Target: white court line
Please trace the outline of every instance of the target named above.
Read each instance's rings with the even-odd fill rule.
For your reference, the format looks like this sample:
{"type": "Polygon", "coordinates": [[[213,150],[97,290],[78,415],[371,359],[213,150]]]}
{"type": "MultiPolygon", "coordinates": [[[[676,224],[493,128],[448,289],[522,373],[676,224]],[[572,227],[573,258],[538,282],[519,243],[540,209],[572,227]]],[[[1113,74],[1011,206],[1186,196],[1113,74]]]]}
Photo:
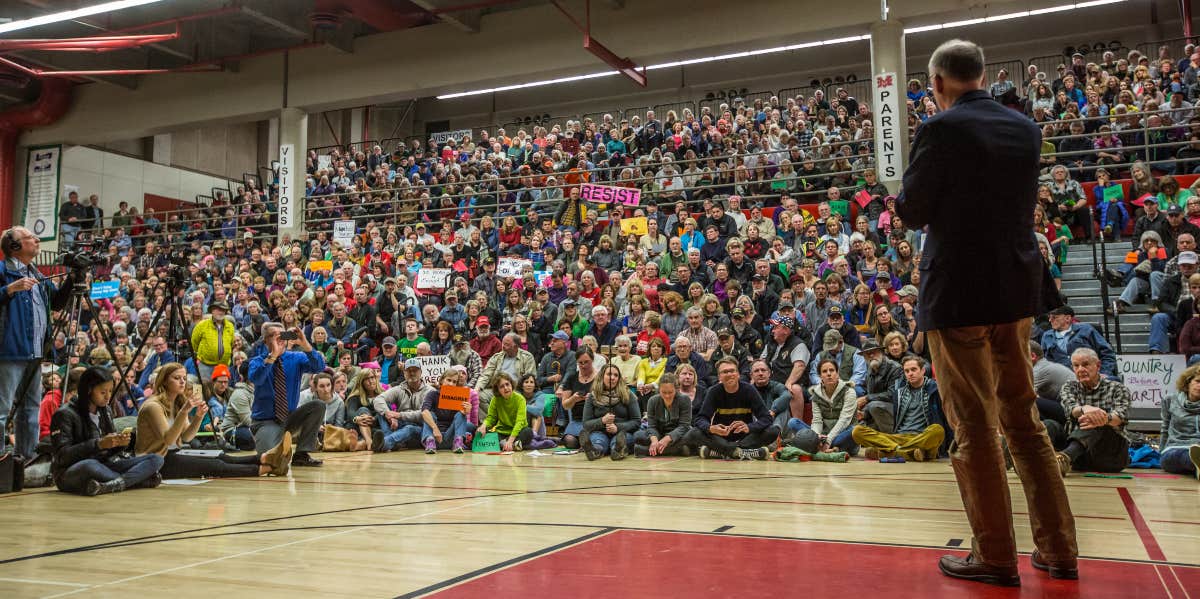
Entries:
{"type": "MultiPolygon", "coordinates": [[[[84,585],[84,588],[44,597],[44,599],[52,599],[72,595],[101,587],[115,585],[168,573],[227,560],[265,552],[359,531],[364,527],[355,526],[346,530],[321,535],[221,557],[183,565],[135,576],[94,585],[84,585]]],[[[397,523],[441,513],[465,508],[485,503],[487,499],[454,507],[432,511],[403,518],[394,521],[388,524],[397,523]]]]}
{"type": "Polygon", "coordinates": [[[1159,579],[1167,596],[1168,599],[1174,599],[1174,597],[1169,586],[1166,582],[1162,575],[1158,565],[1156,563],[1153,567],[1159,579]]]}
{"type": "Polygon", "coordinates": [[[91,585],[86,584],[55,581],[29,579],[0,577],[0,582],[8,582],[30,584],[51,585],[58,586],[81,587],[87,587],[91,585]]]}
{"type": "Polygon", "coordinates": [[[1187,589],[1187,586],[1183,584],[1182,580],[1178,576],[1173,566],[1166,566],[1172,575],[1179,584],[1180,587],[1183,591],[1185,599],[1190,599],[1191,597],[1187,589]]]}

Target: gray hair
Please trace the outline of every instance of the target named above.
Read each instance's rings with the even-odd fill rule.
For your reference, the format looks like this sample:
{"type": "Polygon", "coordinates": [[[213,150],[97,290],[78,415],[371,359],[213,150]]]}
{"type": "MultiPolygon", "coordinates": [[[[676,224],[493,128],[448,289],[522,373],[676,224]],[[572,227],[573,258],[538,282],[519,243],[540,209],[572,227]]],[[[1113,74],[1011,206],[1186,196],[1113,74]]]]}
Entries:
{"type": "Polygon", "coordinates": [[[698,316],[703,317],[703,313],[702,309],[697,306],[691,306],[686,312],[686,316],[689,317],[694,316],[698,316]]]}
{"type": "Polygon", "coordinates": [[[973,42],[959,39],[952,39],[941,44],[931,55],[928,65],[929,76],[941,76],[950,80],[969,82],[978,80],[983,76],[985,65],[984,54],[982,48],[973,42]]]}
{"type": "Polygon", "coordinates": [[[1087,347],[1080,347],[1073,352],[1071,356],[1072,362],[1078,357],[1095,363],[1099,363],[1100,359],[1096,351],[1087,347]]]}

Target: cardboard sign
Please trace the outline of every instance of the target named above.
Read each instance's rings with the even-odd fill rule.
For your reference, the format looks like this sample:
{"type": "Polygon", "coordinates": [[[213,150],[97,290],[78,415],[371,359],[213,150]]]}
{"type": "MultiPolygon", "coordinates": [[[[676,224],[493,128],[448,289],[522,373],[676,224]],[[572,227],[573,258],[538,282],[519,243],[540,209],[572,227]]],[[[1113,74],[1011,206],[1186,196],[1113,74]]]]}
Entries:
{"type": "Polygon", "coordinates": [[[1157,201],[1154,195],[1147,193],[1131,201],[1132,204],[1139,207],[1143,206],[1146,201],[1157,201]]]}
{"type": "Polygon", "coordinates": [[[452,269],[429,268],[422,268],[417,271],[416,287],[420,289],[446,289],[449,285],[452,272],[452,269]]]}
{"type": "Polygon", "coordinates": [[[534,271],[535,281],[537,286],[547,286],[552,276],[551,272],[542,270],[544,271],[534,271]]]}
{"type": "Polygon", "coordinates": [[[785,191],[788,186],[788,181],[781,179],[779,180],[773,180],[770,185],[770,188],[775,191],[785,191]]]}
{"type": "Polygon", "coordinates": [[[438,404],[438,409],[456,411],[461,411],[466,403],[470,401],[470,388],[450,385],[445,385],[440,388],[438,404]]]}
{"type": "Polygon", "coordinates": [[[105,282],[97,282],[92,284],[90,294],[90,300],[96,300],[115,298],[119,293],[120,281],[107,281],[105,282]]]}
{"type": "Polygon", "coordinates": [[[500,452],[500,441],[499,434],[494,432],[489,432],[484,435],[476,435],[473,440],[472,445],[472,452],[477,453],[495,453],[500,452]]]}
{"type": "Polygon", "coordinates": [[[431,135],[430,139],[436,143],[439,147],[445,145],[450,139],[454,139],[456,143],[461,142],[464,137],[468,137],[472,134],[470,129],[461,129],[459,130],[438,132],[431,135]]]}
{"type": "Polygon", "coordinates": [[[621,220],[621,228],[622,234],[629,235],[644,235],[648,234],[648,222],[646,217],[635,217],[631,218],[626,218],[621,220]]]}
{"type": "Polygon", "coordinates": [[[310,261],[307,265],[307,270],[314,272],[332,271],[333,266],[331,260],[326,260],[322,261],[310,261]]]}
{"type": "Polygon", "coordinates": [[[1114,184],[1107,187],[1103,188],[1103,197],[1104,201],[1119,200],[1123,199],[1123,190],[1120,184],[1114,184]]]}
{"type": "Polygon", "coordinates": [[[640,190],[632,188],[608,186],[591,184],[582,184],[580,198],[585,201],[604,204],[615,203],[630,206],[638,206],[640,202],[640,190]]]}
{"type": "Polygon", "coordinates": [[[509,258],[502,258],[498,261],[496,274],[501,277],[516,278],[520,278],[526,266],[532,267],[532,261],[527,259],[509,258]]]}
{"type": "Polygon", "coordinates": [[[451,367],[449,355],[441,355],[439,356],[418,356],[415,359],[421,362],[422,370],[422,379],[431,386],[435,387],[439,385],[441,377],[451,367]]]}
{"type": "Polygon", "coordinates": [[[1186,367],[1186,356],[1179,354],[1125,354],[1117,356],[1117,370],[1131,394],[1131,407],[1160,409],[1163,397],[1176,393],[1175,384],[1178,377],[1186,367]]]}
{"type": "Polygon", "coordinates": [[[334,222],[333,233],[333,241],[337,243],[343,248],[348,249],[353,247],[353,240],[355,233],[355,221],[351,220],[339,220],[334,222]]]}

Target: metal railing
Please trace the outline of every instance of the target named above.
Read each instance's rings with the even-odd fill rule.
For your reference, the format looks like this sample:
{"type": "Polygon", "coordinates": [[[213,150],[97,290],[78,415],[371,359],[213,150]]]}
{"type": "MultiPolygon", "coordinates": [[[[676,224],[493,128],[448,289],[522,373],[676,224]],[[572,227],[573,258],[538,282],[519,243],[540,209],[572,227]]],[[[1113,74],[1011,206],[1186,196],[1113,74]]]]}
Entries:
{"type": "MultiPolygon", "coordinates": [[[[1149,58],[1152,64],[1158,60],[1160,55],[1160,48],[1166,46],[1168,50],[1168,55],[1174,62],[1178,62],[1180,59],[1185,58],[1182,54],[1185,46],[1189,43],[1195,43],[1200,37],[1194,36],[1190,37],[1177,37],[1160,40],[1144,42],[1136,45],[1135,49],[1143,55],[1149,58]]],[[[1131,64],[1131,68],[1137,66],[1131,64]]]]}

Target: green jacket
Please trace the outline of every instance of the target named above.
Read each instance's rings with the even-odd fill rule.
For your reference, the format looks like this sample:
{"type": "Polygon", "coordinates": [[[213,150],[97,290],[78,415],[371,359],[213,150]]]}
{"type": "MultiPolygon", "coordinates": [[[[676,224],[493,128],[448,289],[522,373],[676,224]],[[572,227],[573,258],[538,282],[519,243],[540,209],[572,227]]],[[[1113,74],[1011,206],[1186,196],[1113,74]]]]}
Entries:
{"type": "Polygon", "coordinates": [[[514,391],[507,396],[494,395],[488,407],[488,412],[484,424],[488,431],[493,431],[503,436],[516,437],[523,429],[527,427],[526,400],[521,394],[514,391]]]}

